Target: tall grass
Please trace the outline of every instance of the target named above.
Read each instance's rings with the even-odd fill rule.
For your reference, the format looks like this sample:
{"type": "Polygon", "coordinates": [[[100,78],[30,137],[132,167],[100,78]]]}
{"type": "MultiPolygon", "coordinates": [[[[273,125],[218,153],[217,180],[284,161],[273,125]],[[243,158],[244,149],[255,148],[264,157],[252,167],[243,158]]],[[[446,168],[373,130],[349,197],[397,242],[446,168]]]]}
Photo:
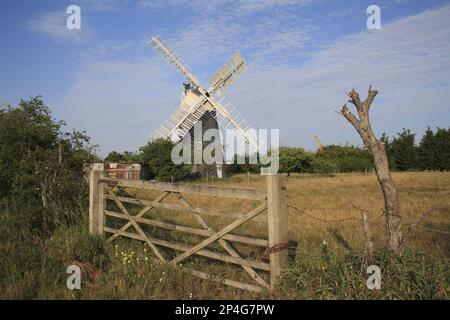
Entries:
{"type": "MultiPolygon", "coordinates": [[[[228,287],[210,281],[194,278],[187,272],[189,268],[218,272],[227,278],[244,279],[243,269],[229,265],[219,266],[204,258],[191,258],[178,267],[155,265],[151,260],[150,250],[141,242],[120,238],[112,243],[106,241],[104,237],[89,235],[87,231],[87,212],[80,212],[80,218],[71,225],[59,227],[49,238],[41,238],[29,233],[17,216],[7,211],[0,211],[0,298],[5,299],[256,299],[276,298],[281,299],[448,299],[450,294],[449,236],[445,233],[431,232],[429,228],[450,232],[448,196],[450,192],[450,173],[405,173],[393,175],[400,192],[405,229],[419,218],[422,212],[434,207],[440,207],[431,213],[419,224],[429,229],[417,228],[409,237],[408,245],[402,255],[395,255],[384,250],[384,221],[380,214],[382,202],[375,176],[349,174],[332,177],[294,176],[288,179],[288,201],[315,217],[333,220],[349,217],[360,217],[360,213],[352,203],[369,210],[372,232],[375,236],[376,252],[370,262],[364,251],[365,241],[361,222],[352,220],[338,223],[325,223],[293,210],[289,210],[289,235],[291,240],[289,264],[279,282],[278,288],[273,294],[266,292],[257,294],[228,287]],[[80,265],[82,273],[82,290],[69,290],[66,286],[66,267],[72,264],[80,265]],[[368,290],[366,269],[371,263],[381,267],[382,285],[381,290],[368,290]]],[[[228,178],[214,184],[264,189],[264,177],[253,175],[249,184],[245,175],[228,178]]],[[[247,209],[242,202],[207,200],[191,196],[190,201],[195,204],[241,211],[247,209]]],[[[256,223],[237,232],[264,235],[265,224],[256,223]]],[[[172,221],[187,224],[194,224],[186,215],[170,215],[172,221]]],[[[155,211],[155,218],[167,220],[167,213],[155,211]]],[[[219,219],[207,221],[215,227],[227,223],[219,219]]],[[[160,233],[157,237],[171,237],[173,233],[160,233]]],[[[179,241],[194,241],[194,239],[179,237],[179,241]]],[[[152,195],[139,194],[143,197],[152,195]]]]}

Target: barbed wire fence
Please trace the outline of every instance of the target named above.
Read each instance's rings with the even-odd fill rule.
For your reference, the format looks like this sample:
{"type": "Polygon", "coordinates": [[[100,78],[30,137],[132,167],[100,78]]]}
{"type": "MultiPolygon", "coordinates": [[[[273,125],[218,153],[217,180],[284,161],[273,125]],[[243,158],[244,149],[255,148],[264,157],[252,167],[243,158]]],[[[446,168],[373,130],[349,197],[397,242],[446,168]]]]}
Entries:
{"type": "MultiPolygon", "coordinates": [[[[371,230],[371,226],[376,225],[385,228],[386,224],[378,220],[385,218],[384,210],[373,220],[369,222],[369,216],[371,211],[356,203],[349,201],[352,207],[356,209],[361,213],[361,217],[346,217],[338,219],[327,219],[320,217],[318,217],[299,207],[291,203],[288,203],[288,208],[292,209],[301,214],[311,219],[324,223],[343,223],[353,221],[362,223],[365,240],[365,248],[364,257],[369,261],[372,259],[374,250],[374,241],[371,230]]],[[[407,228],[403,240],[402,248],[410,245],[410,241],[415,233],[417,229],[435,233],[442,235],[450,235],[449,231],[429,227],[421,225],[429,215],[440,210],[443,210],[447,208],[446,206],[437,206],[421,213],[413,223],[403,225],[407,228]]],[[[347,190],[334,186],[328,186],[338,190],[353,198],[355,196],[347,191],[347,190]]],[[[302,254],[309,254],[304,250],[300,250],[296,247],[289,247],[290,251],[295,253],[298,252],[302,254]]]]}
{"type": "MultiPolygon", "coordinates": [[[[374,225],[385,229],[387,224],[379,219],[385,219],[385,213],[382,208],[381,212],[369,221],[369,217],[376,215],[373,211],[366,208],[362,205],[353,201],[355,194],[348,191],[348,190],[332,185],[328,185],[327,187],[335,189],[347,195],[349,204],[361,213],[361,217],[350,216],[338,219],[328,219],[316,216],[304,209],[300,208],[292,203],[288,202],[288,208],[293,210],[309,218],[322,223],[328,223],[333,224],[340,223],[344,223],[352,221],[361,223],[365,241],[365,249],[364,254],[366,259],[370,260],[372,259],[375,248],[374,240],[372,232],[372,228],[374,225]]],[[[437,211],[448,209],[448,206],[437,206],[421,213],[414,222],[408,224],[402,223],[405,228],[402,247],[409,247],[411,244],[411,239],[415,232],[419,229],[429,232],[433,232],[440,235],[450,235],[450,231],[433,228],[421,225],[430,214],[437,211]]],[[[315,256],[319,255],[303,249],[299,249],[298,246],[287,246],[289,252],[294,254],[297,253],[310,256],[315,256]]],[[[255,181],[247,172],[247,182],[250,183],[250,180],[255,181]]],[[[363,194],[358,195],[363,198],[367,202],[369,201],[367,196],[363,194]]],[[[258,254],[258,257],[265,256],[268,254],[264,253],[262,254],[258,254]]],[[[425,252],[425,254],[434,257],[433,255],[425,252]]]]}

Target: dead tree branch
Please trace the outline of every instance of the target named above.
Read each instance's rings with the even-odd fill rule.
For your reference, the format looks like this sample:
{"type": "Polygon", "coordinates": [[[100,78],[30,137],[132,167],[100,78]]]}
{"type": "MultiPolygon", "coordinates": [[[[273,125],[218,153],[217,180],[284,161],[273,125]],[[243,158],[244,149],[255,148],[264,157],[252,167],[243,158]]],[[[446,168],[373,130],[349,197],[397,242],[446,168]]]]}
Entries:
{"type": "Polygon", "coordinates": [[[384,143],[376,138],[371,127],[369,116],[369,111],[374,99],[377,95],[378,91],[369,86],[368,95],[364,101],[361,100],[357,91],[353,89],[347,94],[350,98],[349,102],[355,106],[357,111],[358,117],[351,112],[345,104],[339,112],[350,122],[362,139],[364,144],[372,155],[376,172],[380,186],[384,196],[386,221],[389,247],[395,251],[399,251],[402,241],[401,220],[399,199],[389,170],[387,155],[384,143]]]}

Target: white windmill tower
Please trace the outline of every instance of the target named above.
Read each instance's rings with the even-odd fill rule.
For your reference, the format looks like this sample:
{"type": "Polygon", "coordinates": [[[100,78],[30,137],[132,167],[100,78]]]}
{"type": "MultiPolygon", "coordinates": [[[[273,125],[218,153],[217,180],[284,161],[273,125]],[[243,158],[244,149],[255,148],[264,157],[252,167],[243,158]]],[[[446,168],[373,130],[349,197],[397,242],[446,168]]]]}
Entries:
{"type": "MultiPolygon", "coordinates": [[[[168,120],[155,131],[152,135],[152,139],[165,138],[169,138],[174,142],[178,142],[187,134],[193,134],[194,127],[197,122],[201,121],[203,130],[210,128],[218,128],[220,123],[221,129],[233,129],[238,142],[244,143],[244,147],[247,153],[251,155],[258,151],[257,137],[256,130],[252,129],[248,123],[244,118],[230,103],[225,101],[224,97],[219,98],[225,89],[229,87],[236,79],[237,76],[245,71],[245,62],[240,54],[236,53],[211,77],[208,90],[202,86],[199,81],[182,61],[168,47],[160,37],[153,37],[150,43],[153,48],[164,58],[173,65],[186,80],[182,96],[181,105],[171,115],[168,120]]],[[[220,179],[222,175],[221,169],[221,165],[217,165],[217,175],[220,179]]]]}

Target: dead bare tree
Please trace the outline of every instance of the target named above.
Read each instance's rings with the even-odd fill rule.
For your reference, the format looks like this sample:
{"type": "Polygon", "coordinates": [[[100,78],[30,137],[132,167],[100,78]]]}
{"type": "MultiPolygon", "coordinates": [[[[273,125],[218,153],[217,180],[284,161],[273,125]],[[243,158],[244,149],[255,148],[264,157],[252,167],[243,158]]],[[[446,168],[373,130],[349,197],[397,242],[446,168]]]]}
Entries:
{"type": "Polygon", "coordinates": [[[364,144],[373,156],[374,164],[379,183],[381,187],[384,198],[388,240],[389,248],[395,251],[399,251],[401,246],[402,240],[401,220],[399,199],[390,173],[385,145],[384,143],[376,138],[371,127],[369,116],[369,111],[372,103],[378,92],[371,87],[370,85],[367,98],[362,102],[357,91],[354,89],[347,94],[350,98],[349,102],[353,104],[356,108],[358,114],[358,118],[344,105],[339,113],[343,115],[353,126],[362,138],[364,144]]]}

